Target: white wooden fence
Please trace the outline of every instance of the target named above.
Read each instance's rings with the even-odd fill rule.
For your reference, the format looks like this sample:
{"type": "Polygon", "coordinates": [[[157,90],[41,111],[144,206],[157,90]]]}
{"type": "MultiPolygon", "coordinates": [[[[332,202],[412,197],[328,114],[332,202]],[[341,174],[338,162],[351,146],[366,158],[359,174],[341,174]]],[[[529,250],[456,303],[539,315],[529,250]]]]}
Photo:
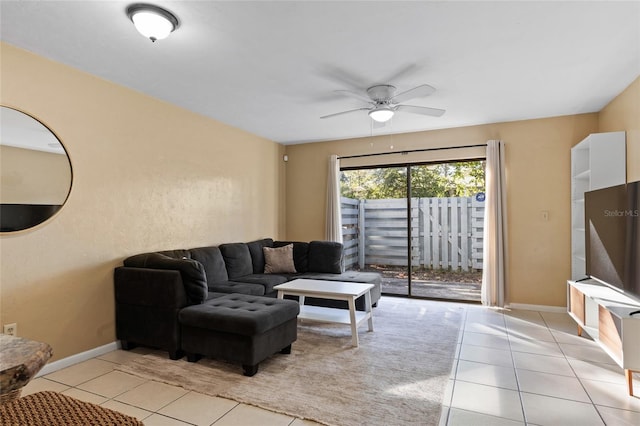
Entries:
{"type": "Polygon", "coordinates": [[[409,223],[411,227],[411,262],[414,267],[457,270],[482,269],[482,258],[484,203],[475,197],[455,198],[411,198],[411,221],[407,217],[407,199],[357,200],[342,197],[342,209],[343,238],[345,249],[345,265],[348,270],[357,264],[361,269],[366,265],[383,265],[406,266],[408,253],[407,242],[409,223]]]}

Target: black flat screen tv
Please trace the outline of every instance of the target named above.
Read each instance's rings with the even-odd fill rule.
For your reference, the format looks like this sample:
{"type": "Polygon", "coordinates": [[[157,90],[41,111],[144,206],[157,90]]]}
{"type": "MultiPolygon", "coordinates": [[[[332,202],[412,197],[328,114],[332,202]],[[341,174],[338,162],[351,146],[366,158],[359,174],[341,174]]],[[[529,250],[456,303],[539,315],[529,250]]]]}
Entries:
{"type": "Polygon", "coordinates": [[[640,181],[625,184],[587,192],[585,194],[586,271],[588,276],[623,292],[640,301],[640,181]]]}

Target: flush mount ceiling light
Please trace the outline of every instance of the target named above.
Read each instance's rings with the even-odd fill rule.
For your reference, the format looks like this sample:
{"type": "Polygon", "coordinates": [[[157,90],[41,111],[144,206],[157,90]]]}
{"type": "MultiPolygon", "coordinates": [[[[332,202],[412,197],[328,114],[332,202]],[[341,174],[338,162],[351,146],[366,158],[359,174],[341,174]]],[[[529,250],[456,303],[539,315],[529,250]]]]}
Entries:
{"type": "Polygon", "coordinates": [[[137,3],[129,6],[126,11],[127,15],[139,32],[153,42],[165,38],[179,26],[179,22],[176,16],[164,9],[154,5],[137,3]]]}
{"type": "Polygon", "coordinates": [[[374,120],[378,122],[385,122],[392,118],[394,114],[394,110],[387,106],[381,106],[373,109],[369,111],[368,115],[374,120]]]}

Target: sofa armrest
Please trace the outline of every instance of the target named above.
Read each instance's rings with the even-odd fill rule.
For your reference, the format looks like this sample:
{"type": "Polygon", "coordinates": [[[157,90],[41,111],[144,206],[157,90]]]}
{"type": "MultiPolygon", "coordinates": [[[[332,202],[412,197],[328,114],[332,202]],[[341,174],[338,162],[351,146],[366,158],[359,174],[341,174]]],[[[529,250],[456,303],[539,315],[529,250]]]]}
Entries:
{"type": "Polygon", "coordinates": [[[181,308],[189,305],[189,301],[181,275],[179,270],[171,270],[131,267],[116,267],[114,273],[115,298],[117,303],[146,306],[181,308]]]}
{"type": "Polygon", "coordinates": [[[179,271],[182,279],[183,286],[186,292],[190,304],[199,304],[204,302],[207,298],[208,292],[208,288],[205,270],[203,265],[197,261],[186,257],[182,258],[173,258],[161,253],[146,253],[127,258],[123,262],[125,267],[133,267],[166,270],[175,270],[179,271]]]}

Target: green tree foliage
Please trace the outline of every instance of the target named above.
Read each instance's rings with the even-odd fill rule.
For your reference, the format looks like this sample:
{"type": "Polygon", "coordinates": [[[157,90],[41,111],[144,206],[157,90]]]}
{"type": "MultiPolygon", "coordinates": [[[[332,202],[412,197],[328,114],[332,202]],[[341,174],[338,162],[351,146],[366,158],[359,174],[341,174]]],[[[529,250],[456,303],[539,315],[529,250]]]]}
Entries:
{"type": "MultiPolygon", "coordinates": [[[[467,161],[465,162],[445,163],[411,166],[411,177],[412,197],[468,197],[484,191],[485,183],[485,161],[467,161]]],[[[341,175],[341,192],[342,196],[355,199],[371,199],[402,198],[406,197],[407,179],[407,167],[388,167],[382,168],[353,170],[343,171],[341,175]]]]}

